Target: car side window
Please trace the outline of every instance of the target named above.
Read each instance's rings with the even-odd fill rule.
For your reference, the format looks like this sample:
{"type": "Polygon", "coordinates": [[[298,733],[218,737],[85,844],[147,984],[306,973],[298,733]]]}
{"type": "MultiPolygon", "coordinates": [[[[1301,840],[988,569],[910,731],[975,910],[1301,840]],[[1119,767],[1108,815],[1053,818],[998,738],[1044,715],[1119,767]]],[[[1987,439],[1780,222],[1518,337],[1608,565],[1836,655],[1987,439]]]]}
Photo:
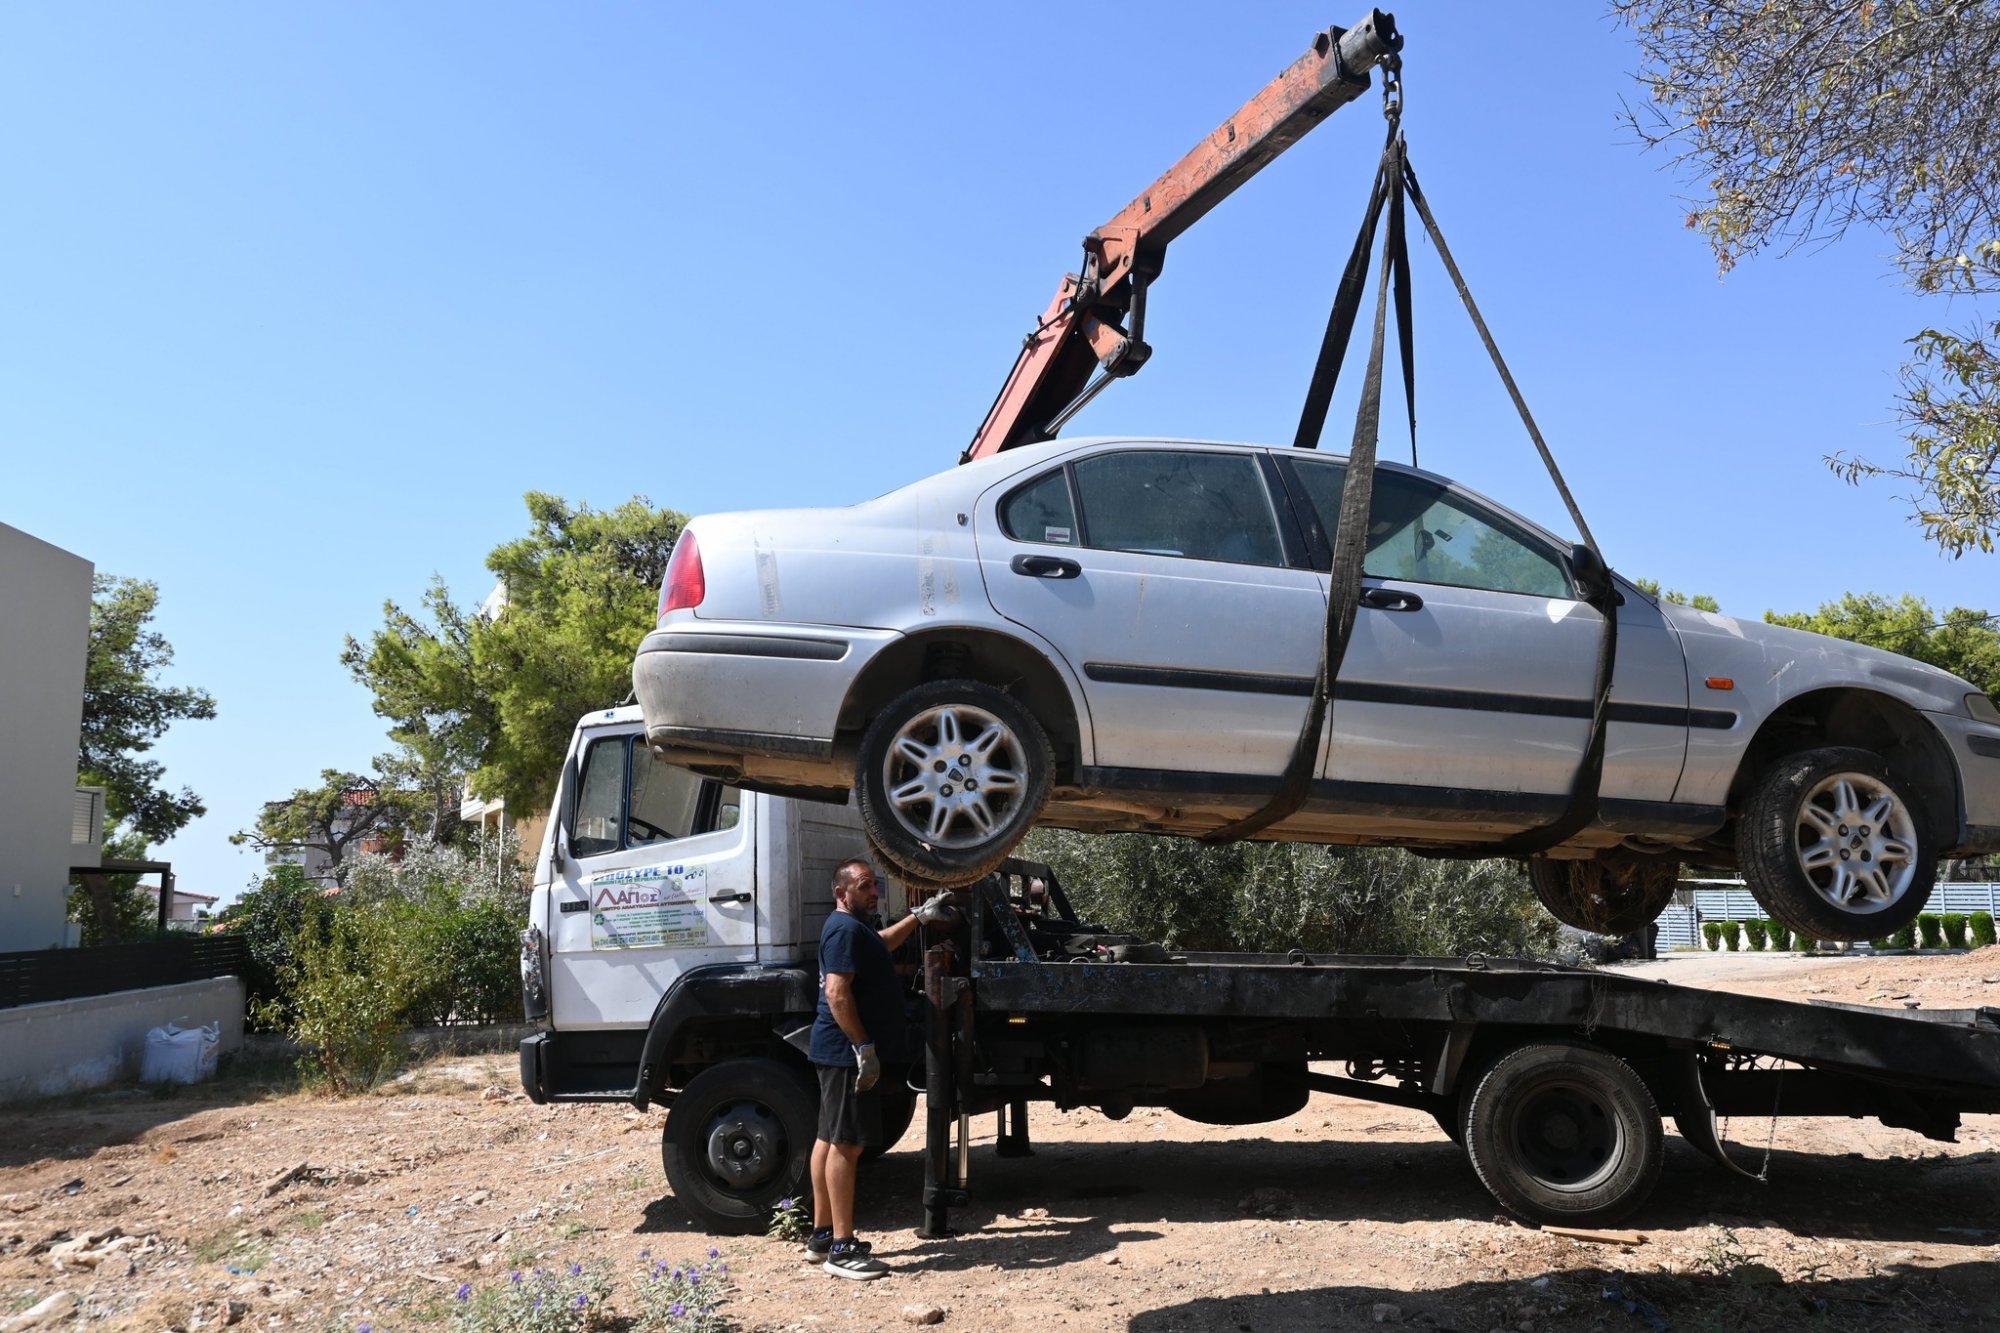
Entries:
{"type": "MultiPolygon", "coordinates": [[[[1376,473],[1364,570],[1368,576],[1466,587],[1552,598],[1569,598],[1575,594],[1559,558],[1454,497],[1436,483],[1401,473],[1383,471],[1376,473]]],[[[1346,467],[1326,460],[1295,459],[1292,464],[1330,544],[1346,467]]]]}
{"type": "Polygon", "coordinates": [[[1284,564],[1283,550],[1269,496],[1256,461],[1247,455],[1186,450],[1127,450],[1085,457],[1073,465],[1087,545],[1091,547],[1234,563],[1276,566],[1284,564]]]}
{"type": "Polygon", "coordinates": [[[628,737],[610,737],[593,742],[585,756],[571,839],[573,854],[582,858],[673,840],[736,825],[740,810],[740,792],[713,780],[658,762],[644,744],[628,737]]]}
{"type": "Polygon", "coordinates": [[[1066,473],[1059,469],[1016,491],[1002,502],[1000,513],[1002,527],[1008,536],[1021,541],[1068,545],[1080,544],[1073,502],[1066,473]]]}

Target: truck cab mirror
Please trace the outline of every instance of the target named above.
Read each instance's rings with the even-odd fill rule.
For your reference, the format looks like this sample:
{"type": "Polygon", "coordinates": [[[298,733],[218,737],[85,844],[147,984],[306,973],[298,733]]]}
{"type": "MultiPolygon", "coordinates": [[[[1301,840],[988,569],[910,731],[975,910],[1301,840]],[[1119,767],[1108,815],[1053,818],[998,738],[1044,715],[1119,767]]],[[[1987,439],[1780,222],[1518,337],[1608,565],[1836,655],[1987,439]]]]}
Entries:
{"type": "Polygon", "coordinates": [[[1610,585],[1610,571],[1595,551],[1589,546],[1579,543],[1572,546],[1570,556],[1572,574],[1580,599],[1587,601],[1598,601],[1610,585]]]}

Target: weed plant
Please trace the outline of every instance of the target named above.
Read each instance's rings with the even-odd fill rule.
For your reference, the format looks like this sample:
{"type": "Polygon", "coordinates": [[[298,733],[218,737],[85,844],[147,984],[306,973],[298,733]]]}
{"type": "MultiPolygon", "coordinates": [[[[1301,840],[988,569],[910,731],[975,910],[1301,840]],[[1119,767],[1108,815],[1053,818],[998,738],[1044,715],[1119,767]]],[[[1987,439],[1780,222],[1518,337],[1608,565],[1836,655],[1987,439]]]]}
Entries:
{"type": "Polygon", "coordinates": [[[477,1291],[468,1281],[458,1287],[452,1321],[453,1333],[580,1333],[611,1322],[606,1303],[615,1286],[600,1262],[511,1271],[507,1280],[477,1291]]]}
{"type": "Polygon", "coordinates": [[[716,1248],[709,1248],[706,1259],[677,1266],[664,1259],[655,1259],[649,1250],[641,1251],[640,1266],[633,1285],[643,1312],[640,1321],[641,1328],[666,1330],[670,1333],[727,1333],[734,1325],[720,1310],[732,1288],[727,1263],[716,1248]]]}

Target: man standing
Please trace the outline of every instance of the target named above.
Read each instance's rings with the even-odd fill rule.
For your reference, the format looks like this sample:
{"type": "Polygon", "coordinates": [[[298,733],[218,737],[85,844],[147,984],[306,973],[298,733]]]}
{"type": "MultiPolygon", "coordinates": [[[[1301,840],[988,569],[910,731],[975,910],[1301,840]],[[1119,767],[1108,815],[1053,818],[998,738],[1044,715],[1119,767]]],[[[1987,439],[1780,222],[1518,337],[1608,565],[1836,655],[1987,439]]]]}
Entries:
{"type": "Polygon", "coordinates": [[[857,1167],[863,1151],[882,1140],[881,1094],[875,1089],[886,1062],[898,1064],[908,1058],[903,986],[890,956],[921,924],[945,925],[953,914],[943,894],[934,896],[910,915],[877,932],[870,923],[880,900],[880,884],[869,863],[855,858],[837,868],[833,886],[836,910],[829,915],[819,942],[820,998],[810,1041],[810,1059],[817,1067],[821,1094],[818,1130],[811,1161],[815,1222],[805,1253],[832,1276],[873,1281],[889,1271],[854,1234],[857,1167]]]}

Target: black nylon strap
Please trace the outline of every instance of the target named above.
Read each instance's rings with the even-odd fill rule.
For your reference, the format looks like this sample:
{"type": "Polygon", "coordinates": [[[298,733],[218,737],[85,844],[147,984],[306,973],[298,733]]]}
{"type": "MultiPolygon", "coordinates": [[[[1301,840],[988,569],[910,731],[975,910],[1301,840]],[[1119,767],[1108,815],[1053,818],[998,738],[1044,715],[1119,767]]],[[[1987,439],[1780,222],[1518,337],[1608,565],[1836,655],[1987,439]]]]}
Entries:
{"type": "Polygon", "coordinates": [[[1377,226],[1389,187],[1389,174],[1379,167],[1363,221],[1338,286],[1295,436],[1294,448],[1317,449],[1364,292],[1377,226]]]}
{"type": "MultiPolygon", "coordinates": [[[[1315,681],[1304,721],[1277,789],[1258,811],[1202,836],[1205,843],[1229,842],[1249,837],[1292,815],[1303,805],[1318,767],[1319,754],[1335,683],[1349,643],[1357,613],[1370,515],[1379,427],[1385,332],[1392,277],[1408,260],[1394,243],[1403,230],[1393,223],[1379,275],[1371,344],[1333,536],[1328,602],[1315,681]]],[[[1356,250],[1362,262],[1359,275],[1351,257],[1313,380],[1317,389],[1331,358],[1331,373],[1324,376],[1329,397],[1346,343],[1331,341],[1336,323],[1351,329],[1354,311],[1342,319],[1341,302],[1352,288],[1356,305],[1379,212],[1386,199],[1393,220],[1402,212],[1402,140],[1392,132],[1356,250]]],[[[1296,444],[1315,448],[1325,412],[1324,403],[1317,408],[1318,422],[1310,402],[1296,444]]]]}
{"type": "MultiPolygon", "coordinates": [[[[1598,813],[1608,717],[1608,702],[1615,670],[1618,632],[1618,593],[1608,577],[1602,592],[1589,602],[1603,617],[1593,683],[1593,706],[1587,742],[1564,812],[1549,823],[1502,840],[1491,849],[1497,855],[1533,855],[1561,844],[1594,821],[1598,813]]],[[[1453,258],[1407,159],[1402,162],[1403,182],[1479,334],[1583,540],[1602,565],[1602,555],[1562,475],[1453,258]]]]}

